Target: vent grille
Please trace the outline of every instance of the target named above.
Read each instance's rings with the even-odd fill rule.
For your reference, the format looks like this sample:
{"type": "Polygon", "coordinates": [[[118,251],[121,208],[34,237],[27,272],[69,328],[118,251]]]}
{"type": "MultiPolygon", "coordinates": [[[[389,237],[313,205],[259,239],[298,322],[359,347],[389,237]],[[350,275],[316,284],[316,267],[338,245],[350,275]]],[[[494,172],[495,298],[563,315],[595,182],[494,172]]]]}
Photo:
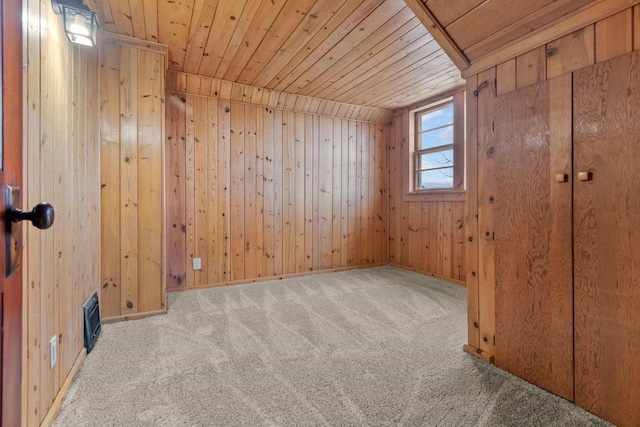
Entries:
{"type": "Polygon", "coordinates": [[[84,304],[83,306],[84,318],[84,327],[85,331],[84,338],[84,345],[88,354],[92,350],[96,342],[101,331],[101,327],[98,296],[98,292],[94,292],[84,304]]]}

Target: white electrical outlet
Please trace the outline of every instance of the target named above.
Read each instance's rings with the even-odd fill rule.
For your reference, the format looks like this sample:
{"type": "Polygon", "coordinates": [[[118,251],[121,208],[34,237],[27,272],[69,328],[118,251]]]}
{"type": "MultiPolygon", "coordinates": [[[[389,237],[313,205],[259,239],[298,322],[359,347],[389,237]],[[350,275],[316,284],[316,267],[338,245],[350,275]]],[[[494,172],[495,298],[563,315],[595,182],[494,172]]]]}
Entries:
{"type": "Polygon", "coordinates": [[[202,268],[201,258],[194,258],[193,261],[193,270],[201,270],[202,268]]]}
{"type": "Polygon", "coordinates": [[[51,338],[50,343],[50,368],[54,367],[57,361],[57,335],[55,335],[51,338]]]}

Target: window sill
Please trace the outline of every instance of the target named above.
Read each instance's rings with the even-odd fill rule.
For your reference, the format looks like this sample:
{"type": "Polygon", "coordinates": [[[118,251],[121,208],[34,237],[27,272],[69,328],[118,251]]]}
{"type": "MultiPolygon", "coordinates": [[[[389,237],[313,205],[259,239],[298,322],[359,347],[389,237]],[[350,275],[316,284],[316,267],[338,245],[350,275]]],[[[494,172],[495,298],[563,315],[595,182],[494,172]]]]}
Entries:
{"type": "Polygon", "coordinates": [[[404,193],[402,199],[403,202],[464,202],[466,199],[466,190],[450,190],[428,190],[416,191],[408,193],[404,193]]]}

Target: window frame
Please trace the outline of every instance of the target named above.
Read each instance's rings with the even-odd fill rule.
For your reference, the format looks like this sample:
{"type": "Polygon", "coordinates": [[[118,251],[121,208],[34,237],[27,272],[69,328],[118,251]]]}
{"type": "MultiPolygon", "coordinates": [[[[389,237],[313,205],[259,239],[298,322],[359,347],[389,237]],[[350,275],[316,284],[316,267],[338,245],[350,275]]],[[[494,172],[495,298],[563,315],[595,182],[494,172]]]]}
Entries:
{"type": "Polygon", "coordinates": [[[407,148],[403,155],[405,165],[403,201],[461,201],[465,200],[465,120],[464,116],[465,104],[465,90],[458,90],[435,99],[430,100],[408,108],[409,119],[407,148]],[[453,105],[453,153],[454,158],[453,167],[454,175],[452,188],[424,189],[417,188],[419,153],[427,150],[418,150],[418,128],[419,124],[416,119],[418,115],[444,107],[450,104],[453,105]]]}
{"type": "MultiPolygon", "coordinates": [[[[414,120],[413,156],[414,170],[414,174],[413,178],[415,187],[418,187],[421,172],[446,169],[451,169],[455,174],[455,148],[453,131],[455,127],[455,116],[453,113],[453,98],[451,97],[439,104],[429,108],[419,109],[413,112],[414,120]],[[421,134],[434,131],[451,127],[452,133],[450,144],[442,144],[434,147],[423,149],[420,148],[421,142],[421,134]],[[432,112],[444,109],[450,106],[452,107],[452,112],[451,123],[423,130],[421,128],[421,117],[432,112]],[[421,159],[423,155],[440,152],[447,150],[451,150],[454,154],[451,165],[437,168],[422,168],[421,159]]],[[[454,177],[452,177],[452,187],[424,188],[415,188],[415,191],[454,190],[455,186],[454,177]]]]}

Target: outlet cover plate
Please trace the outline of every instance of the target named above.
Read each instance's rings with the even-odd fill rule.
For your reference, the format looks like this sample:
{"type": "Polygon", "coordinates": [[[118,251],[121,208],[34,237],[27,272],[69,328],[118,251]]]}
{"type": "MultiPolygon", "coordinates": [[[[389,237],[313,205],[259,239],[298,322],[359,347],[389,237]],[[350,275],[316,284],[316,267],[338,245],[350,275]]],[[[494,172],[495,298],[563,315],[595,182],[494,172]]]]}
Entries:
{"type": "Polygon", "coordinates": [[[57,335],[55,335],[51,338],[50,343],[50,367],[52,370],[57,361],[57,335]]]}
{"type": "Polygon", "coordinates": [[[200,270],[202,269],[201,262],[201,258],[194,258],[193,261],[193,270],[200,270]]]}

